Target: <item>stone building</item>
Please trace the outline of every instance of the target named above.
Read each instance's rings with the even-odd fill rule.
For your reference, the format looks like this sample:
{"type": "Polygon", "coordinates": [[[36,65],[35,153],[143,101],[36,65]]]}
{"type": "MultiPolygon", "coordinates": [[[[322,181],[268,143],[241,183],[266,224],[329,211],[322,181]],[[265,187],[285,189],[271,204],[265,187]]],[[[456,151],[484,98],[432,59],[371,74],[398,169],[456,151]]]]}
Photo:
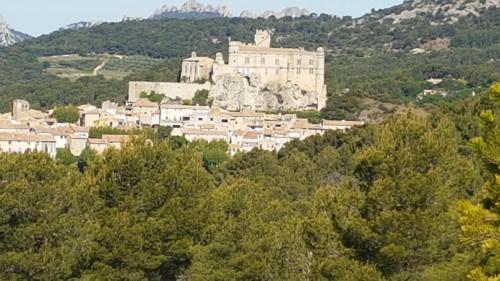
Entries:
{"type": "Polygon", "coordinates": [[[181,82],[186,82],[190,83],[199,82],[205,80],[205,81],[210,79],[214,62],[214,59],[206,57],[198,57],[196,52],[192,52],[191,57],[187,59],[183,60],[182,67],[181,78],[181,82]]]}
{"type": "MultiPolygon", "coordinates": [[[[316,99],[314,101],[298,99],[294,106],[286,105],[282,108],[275,109],[305,109],[313,103],[318,110],[326,106],[327,95],[324,77],[325,73],[325,52],[322,47],[314,51],[308,51],[303,48],[271,48],[271,34],[264,30],[256,30],[254,44],[247,44],[237,41],[230,41],[229,46],[229,54],[227,64],[222,53],[217,53],[215,60],[205,57],[198,57],[194,51],[191,57],[183,61],[181,74],[182,82],[192,82],[210,79],[217,85],[213,88],[212,96],[217,96],[223,87],[219,87],[229,78],[232,85],[245,80],[238,80],[240,76],[248,81],[248,85],[240,85],[244,92],[242,96],[252,99],[252,96],[261,97],[269,94],[264,89],[274,89],[275,95],[282,95],[280,89],[297,87],[303,94],[308,93],[316,99]],[[245,89],[253,87],[262,88],[263,89],[245,89]]],[[[240,109],[247,105],[255,109],[266,109],[266,107],[277,107],[275,102],[269,102],[270,97],[257,102],[255,98],[235,107],[240,109]]],[[[289,90],[285,95],[297,95],[289,90]]],[[[222,97],[227,100],[232,97],[222,97]]],[[[290,104],[294,104],[293,100],[290,104]]]]}
{"type": "MultiPolygon", "coordinates": [[[[324,79],[324,62],[325,54],[323,48],[319,48],[315,51],[307,51],[302,48],[298,49],[284,48],[270,48],[271,37],[268,31],[258,31],[255,36],[255,44],[246,44],[239,42],[230,42],[228,64],[233,71],[247,77],[258,76],[265,84],[284,85],[290,82],[297,85],[303,90],[320,94],[326,94],[324,79]]],[[[219,75],[215,71],[214,76],[219,75]]]]}

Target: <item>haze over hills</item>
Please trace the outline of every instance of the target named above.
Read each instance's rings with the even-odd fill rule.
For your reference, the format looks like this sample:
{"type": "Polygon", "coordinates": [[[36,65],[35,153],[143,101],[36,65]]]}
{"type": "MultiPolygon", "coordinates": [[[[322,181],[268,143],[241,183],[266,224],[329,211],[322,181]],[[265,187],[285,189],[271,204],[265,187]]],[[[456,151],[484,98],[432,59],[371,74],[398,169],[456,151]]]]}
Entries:
{"type": "Polygon", "coordinates": [[[5,19],[1,16],[0,17],[0,47],[3,47],[11,45],[22,41],[31,38],[31,36],[27,34],[20,32],[17,31],[11,28],[10,28],[5,19]]]}

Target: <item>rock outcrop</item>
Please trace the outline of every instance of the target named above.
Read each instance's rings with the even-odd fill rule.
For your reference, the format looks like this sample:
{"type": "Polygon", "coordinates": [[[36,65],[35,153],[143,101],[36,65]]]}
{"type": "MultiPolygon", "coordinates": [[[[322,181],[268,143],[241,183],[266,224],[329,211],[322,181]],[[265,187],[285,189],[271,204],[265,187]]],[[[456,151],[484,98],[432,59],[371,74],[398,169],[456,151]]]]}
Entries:
{"type": "Polygon", "coordinates": [[[254,13],[250,11],[246,10],[241,13],[239,17],[246,18],[268,18],[272,16],[276,17],[277,18],[289,17],[296,18],[303,16],[307,16],[311,15],[311,12],[307,9],[300,8],[296,7],[290,7],[284,9],[280,11],[276,11],[268,10],[261,14],[254,13]]]}
{"type": "Polygon", "coordinates": [[[500,0],[422,0],[406,0],[403,4],[386,9],[376,11],[366,16],[358,21],[358,24],[362,23],[365,18],[372,18],[379,19],[381,22],[385,20],[391,20],[396,24],[404,20],[407,20],[415,18],[428,18],[431,20],[431,24],[436,25],[453,23],[464,17],[471,15],[478,16],[487,9],[500,7],[500,0]]]}
{"type": "Polygon", "coordinates": [[[11,45],[25,40],[30,38],[32,37],[28,35],[17,31],[10,28],[10,27],[2,16],[0,16],[0,47],[3,47],[11,45]]]}
{"type": "Polygon", "coordinates": [[[209,4],[204,4],[200,3],[195,0],[189,0],[180,7],[168,5],[165,5],[156,11],[149,19],[174,18],[200,18],[223,17],[230,17],[232,16],[231,12],[229,8],[225,6],[214,7],[209,4]]]}
{"type": "Polygon", "coordinates": [[[95,21],[91,22],[81,21],[83,22],[79,22],[67,25],[63,27],[59,28],[59,31],[66,30],[75,30],[85,28],[91,28],[99,25],[103,23],[102,21],[95,21]]]}
{"type": "Polygon", "coordinates": [[[318,94],[313,92],[306,92],[302,90],[296,85],[289,83],[283,87],[279,88],[277,86],[262,83],[258,77],[247,78],[240,75],[224,75],[216,81],[210,92],[210,97],[213,101],[213,105],[232,111],[236,111],[244,109],[263,110],[298,110],[317,109],[318,101],[318,94]]]}

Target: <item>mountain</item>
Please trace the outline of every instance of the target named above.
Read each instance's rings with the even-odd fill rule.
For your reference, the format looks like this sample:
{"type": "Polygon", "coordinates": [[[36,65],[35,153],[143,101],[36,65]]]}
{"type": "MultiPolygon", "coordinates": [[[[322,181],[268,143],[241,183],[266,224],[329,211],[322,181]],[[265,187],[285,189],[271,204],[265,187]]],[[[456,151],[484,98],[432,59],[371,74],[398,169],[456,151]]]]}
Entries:
{"type": "Polygon", "coordinates": [[[3,17],[0,16],[0,47],[3,47],[15,44],[16,43],[32,38],[30,35],[19,32],[15,30],[11,29],[3,17]]]}
{"type": "Polygon", "coordinates": [[[241,13],[239,17],[246,18],[268,18],[272,16],[273,16],[279,19],[280,18],[287,17],[298,18],[302,16],[308,16],[312,14],[308,9],[301,8],[295,7],[290,7],[284,9],[280,11],[276,11],[268,10],[261,14],[254,13],[250,11],[246,10],[241,13]]]}
{"type": "Polygon", "coordinates": [[[375,19],[380,22],[387,21],[391,21],[395,24],[401,23],[402,21],[416,19],[429,19],[431,25],[451,24],[456,22],[462,18],[469,16],[479,16],[489,9],[500,7],[500,0],[415,0],[407,0],[402,4],[386,9],[375,11],[361,18],[361,22],[368,19],[375,19]]]}
{"type": "Polygon", "coordinates": [[[180,7],[168,5],[165,5],[156,11],[149,19],[174,18],[182,19],[193,18],[203,18],[226,17],[230,17],[232,16],[231,12],[228,7],[224,6],[220,6],[216,8],[209,4],[204,4],[200,3],[195,0],[189,0],[180,7]]]}
{"type": "Polygon", "coordinates": [[[84,21],[80,22],[79,22],[71,24],[68,25],[60,28],[59,31],[66,30],[75,30],[83,28],[90,28],[96,26],[97,26],[103,23],[102,21],[95,21],[91,22],[84,21]]]}

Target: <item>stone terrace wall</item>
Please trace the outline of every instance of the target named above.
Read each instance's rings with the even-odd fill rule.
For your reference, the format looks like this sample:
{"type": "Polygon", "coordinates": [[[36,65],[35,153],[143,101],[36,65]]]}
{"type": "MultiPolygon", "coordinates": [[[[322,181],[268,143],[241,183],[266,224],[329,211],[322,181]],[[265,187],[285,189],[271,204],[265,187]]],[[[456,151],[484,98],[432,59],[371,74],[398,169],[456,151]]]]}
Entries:
{"type": "Polygon", "coordinates": [[[201,84],[193,83],[184,83],[162,82],[143,82],[133,81],[129,83],[129,93],[128,102],[136,102],[139,98],[141,92],[145,92],[149,93],[153,91],[166,97],[173,99],[179,98],[184,100],[185,99],[192,99],[198,90],[211,90],[212,86],[210,83],[201,84]]]}

